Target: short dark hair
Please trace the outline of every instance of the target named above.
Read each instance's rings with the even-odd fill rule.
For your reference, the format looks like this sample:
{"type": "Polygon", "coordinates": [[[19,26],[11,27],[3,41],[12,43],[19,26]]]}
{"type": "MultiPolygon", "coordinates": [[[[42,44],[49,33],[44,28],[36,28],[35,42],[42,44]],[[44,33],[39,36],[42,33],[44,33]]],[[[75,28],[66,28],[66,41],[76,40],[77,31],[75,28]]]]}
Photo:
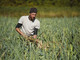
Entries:
{"type": "Polygon", "coordinates": [[[37,8],[31,8],[29,13],[37,13],[37,8]]]}

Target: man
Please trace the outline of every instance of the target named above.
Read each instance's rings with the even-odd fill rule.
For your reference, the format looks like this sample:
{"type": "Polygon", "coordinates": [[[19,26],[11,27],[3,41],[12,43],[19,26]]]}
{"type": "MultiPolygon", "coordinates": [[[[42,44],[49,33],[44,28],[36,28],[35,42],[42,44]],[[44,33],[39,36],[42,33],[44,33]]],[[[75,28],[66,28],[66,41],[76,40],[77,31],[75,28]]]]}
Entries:
{"type": "MultiPolygon", "coordinates": [[[[37,39],[37,33],[40,28],[40,24],[39,20],[35,18],[37,14],[37,9],[35,8],[31,8],[29,13],[31,13],[27,16],[22,16],[19,20],[17,25],[16,26],[16,31],[25,38],[28,37],[32,36],[34,38],[32,39],[37,39]]],[[[38,40],[35,41],[38,42],[38,40]]]]}

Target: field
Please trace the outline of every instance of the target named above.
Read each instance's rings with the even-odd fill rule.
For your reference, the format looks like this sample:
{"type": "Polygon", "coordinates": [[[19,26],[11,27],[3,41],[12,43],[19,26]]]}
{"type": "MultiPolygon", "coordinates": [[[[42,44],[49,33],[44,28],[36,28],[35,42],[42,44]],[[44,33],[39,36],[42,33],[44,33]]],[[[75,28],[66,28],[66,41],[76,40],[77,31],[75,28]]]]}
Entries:
{"type": "Polygon", "coordinates": [[[15,27],[19,19],[20,18],[12,17],[8,17],[10,16],[6,17],[0,16],[0,60],[79,60],[80,58],[80,17],[72,17],[66,18],[68,17],[60,18],[37,18],[40,20],[41,26],[39,31],[38,32],[38,39],[42,40],[43,44],[44,47],[41,49],[37,47],[36,46],[34,43],[29,42],[22,37],[15,31],[15,27]],[[28,42],[28,46],[27,44],[28,42]]]}

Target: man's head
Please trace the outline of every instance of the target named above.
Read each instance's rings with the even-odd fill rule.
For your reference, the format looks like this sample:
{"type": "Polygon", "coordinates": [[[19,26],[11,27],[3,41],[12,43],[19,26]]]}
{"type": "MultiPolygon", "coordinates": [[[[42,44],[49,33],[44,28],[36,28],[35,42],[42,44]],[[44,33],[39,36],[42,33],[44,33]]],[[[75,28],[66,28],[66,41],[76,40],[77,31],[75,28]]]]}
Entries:
{"type": "Polygon", "coordinates": [[[37,12],[37,9],[35,8],[31,8],[29,13],[31,14],[29,15],[31,20],[34,20],[36,16],[37,12]]]}

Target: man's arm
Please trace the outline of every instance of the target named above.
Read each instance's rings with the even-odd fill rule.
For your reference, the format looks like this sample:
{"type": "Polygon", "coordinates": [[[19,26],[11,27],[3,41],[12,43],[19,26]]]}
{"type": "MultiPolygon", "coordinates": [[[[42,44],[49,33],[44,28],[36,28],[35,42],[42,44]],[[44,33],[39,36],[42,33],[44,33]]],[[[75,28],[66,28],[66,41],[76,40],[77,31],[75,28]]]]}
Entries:
{"type": "Polygon", "coordinates": [[[36,39],[37,38],[37,34],[38,30],[37,28],[34,28],[34,33],[33,37],[36,39]]]}
{"type": "Polygon", "coordinates": [[[20,27],[23,25],[19,23],[15,26],[17,27],[15,28],[18,33],[24,37],[26,37],[26,35],[25,34],[21,32],[20,27]]]}

